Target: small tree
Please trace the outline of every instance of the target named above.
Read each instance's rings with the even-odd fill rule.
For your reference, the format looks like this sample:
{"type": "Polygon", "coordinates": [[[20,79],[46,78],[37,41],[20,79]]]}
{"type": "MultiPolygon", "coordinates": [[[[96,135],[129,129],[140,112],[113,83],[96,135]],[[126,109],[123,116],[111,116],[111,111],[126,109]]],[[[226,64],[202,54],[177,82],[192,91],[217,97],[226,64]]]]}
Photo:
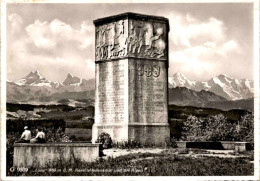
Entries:
{"type": "Polygon", "coordinates": [[[246,141],[253,142],[254,138],[254,115],[249,113],[248,113],[243,116],[242,115],[240,121],[239,119],[236,127],[235,134],[236,140],[242,141],[246,141]]]}
{"type": "Polygon", "coordinates": [[[187,120],[184,124],[183,130],[182,139],[190,141],[229,141],[234,140],[235,133],[235,129],[233,124],[228,121],[222,114],[211,116],[210,116],[206,119],[198,118],[194,116],[189,116],[187,120]]]}
{"type": "Polygon", "coordinates": [[[206,125],[205,134],[206,140],[211,141],[230,141],[234,140],[235,132],[235,126],[227,120],[227,118],[222,114],[218,114],[220,115],[216,115],[208,117],[206,125]]]}
{"type": "Polygon", "coordinates": [[[205,125],[204,121],[200,118],[198,118],[195,116],[190,116],[186,119],[188,120],[184,122],[182,136],[182,140],[195,141],[205,141],[204,134],[205,125]]]}

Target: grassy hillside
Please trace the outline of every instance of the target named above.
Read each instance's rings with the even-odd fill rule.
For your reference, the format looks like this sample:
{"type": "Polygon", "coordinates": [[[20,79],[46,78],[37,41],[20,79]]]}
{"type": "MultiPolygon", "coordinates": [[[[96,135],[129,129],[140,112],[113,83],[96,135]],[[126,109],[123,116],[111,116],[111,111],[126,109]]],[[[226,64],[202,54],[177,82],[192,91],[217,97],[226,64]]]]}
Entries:
{"type": "Polygon", "coordinates": [[[206,108],[190,106],[185,106],[169,105],[169,118],[182,119],[187,119],[188,116],[192,115],[198,117],[206,117],[210,115],[213,115],[222,114],[230,120],[238,120],[241,116],[242,115],[243,115],[250,111],[238,109],[233,109],[228,111],[224,111],[219,109],[210,108],[206,108]]]}

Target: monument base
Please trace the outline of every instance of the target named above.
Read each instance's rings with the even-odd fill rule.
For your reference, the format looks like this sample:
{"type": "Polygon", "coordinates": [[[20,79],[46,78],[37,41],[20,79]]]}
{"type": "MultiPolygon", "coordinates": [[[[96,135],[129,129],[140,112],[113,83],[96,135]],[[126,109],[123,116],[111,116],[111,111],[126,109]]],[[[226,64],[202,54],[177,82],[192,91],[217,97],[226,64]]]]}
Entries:
{"type": "Polygon", "coordinates": [[[92,143],[95,143],[97,140],[99,135],[104,132],[104,133],[108,133],[111,137],[113,142],[120,142],[128,140],[128,125],[126,124],[94,124],[92,128],[92,143]]]}
{"type": "Polygon", "coordinates": [[[169,124],[167,123],[140,123],[120,124],[117,123],[113,124],[94,124],[92,130],[92,143],[96,143],[95,142],[100,134],[104,132],[109,134],[111,136],[113,143],[125,141],[132,140],[138,141],[142,143],[142,145],[147,145],[164,146],[170,139],[170,131],[169,124]]]}

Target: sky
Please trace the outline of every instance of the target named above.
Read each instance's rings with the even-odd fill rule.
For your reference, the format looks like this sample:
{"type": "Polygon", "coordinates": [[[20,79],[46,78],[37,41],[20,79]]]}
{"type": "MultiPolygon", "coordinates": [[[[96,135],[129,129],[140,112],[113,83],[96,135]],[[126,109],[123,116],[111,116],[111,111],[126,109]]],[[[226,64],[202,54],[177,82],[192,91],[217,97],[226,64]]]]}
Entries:
{"type": "Polygon", "coordinates": [[[253,80],[253,3],[182,3],[142,4],[127,3],[118,4],[114,3],[106,4],[73,4],[21,3],[11,3],[7,5],[7,17],[6,24],[7,32],[7,79],[11,81],[16,81],[26,76],[29,72],[38,70],[47,80],[63,82],[68,73],[82,78],[89,79],[95,77],[95,42],[95,28],[92,20],[109,16],[127,12],[132,12],[151,15],[163,16],[169,19],[170,26],[169,39],[169,77],[178,72],[183,73],[189,80],[205,81],[220,74],[226,74],[231,77],[240,79],[245,78],[253,80]]]}

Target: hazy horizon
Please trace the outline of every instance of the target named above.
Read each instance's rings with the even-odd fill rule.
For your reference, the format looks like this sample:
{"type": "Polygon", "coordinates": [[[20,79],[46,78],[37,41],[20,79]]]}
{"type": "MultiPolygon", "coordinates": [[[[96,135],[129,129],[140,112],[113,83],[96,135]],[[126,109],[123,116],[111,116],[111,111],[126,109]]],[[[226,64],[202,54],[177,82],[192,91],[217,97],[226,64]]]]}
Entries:
{"type": "Polygon", "coordinates": [[[63,82],[68,73],[81,78],[90,79],[95,77],[95,55],[94,39],[95,35],[94,30],[93,20],[104,17],[131,11],[137,13],[161,16],[168,18],[170,23],[169,44],[169,77],[178,72],[184,74],[189,80],[205,81],[220,74],[226,74],[231,77],[240,79],[244,78],[253,80],[253,3],[214,3],[156,4],[114,4],[74,4],[16,3],[7,5],[7,79],[11,81],[15,81],[24,77],[32,71],[38,70],[47,80],[63,82]]]}

